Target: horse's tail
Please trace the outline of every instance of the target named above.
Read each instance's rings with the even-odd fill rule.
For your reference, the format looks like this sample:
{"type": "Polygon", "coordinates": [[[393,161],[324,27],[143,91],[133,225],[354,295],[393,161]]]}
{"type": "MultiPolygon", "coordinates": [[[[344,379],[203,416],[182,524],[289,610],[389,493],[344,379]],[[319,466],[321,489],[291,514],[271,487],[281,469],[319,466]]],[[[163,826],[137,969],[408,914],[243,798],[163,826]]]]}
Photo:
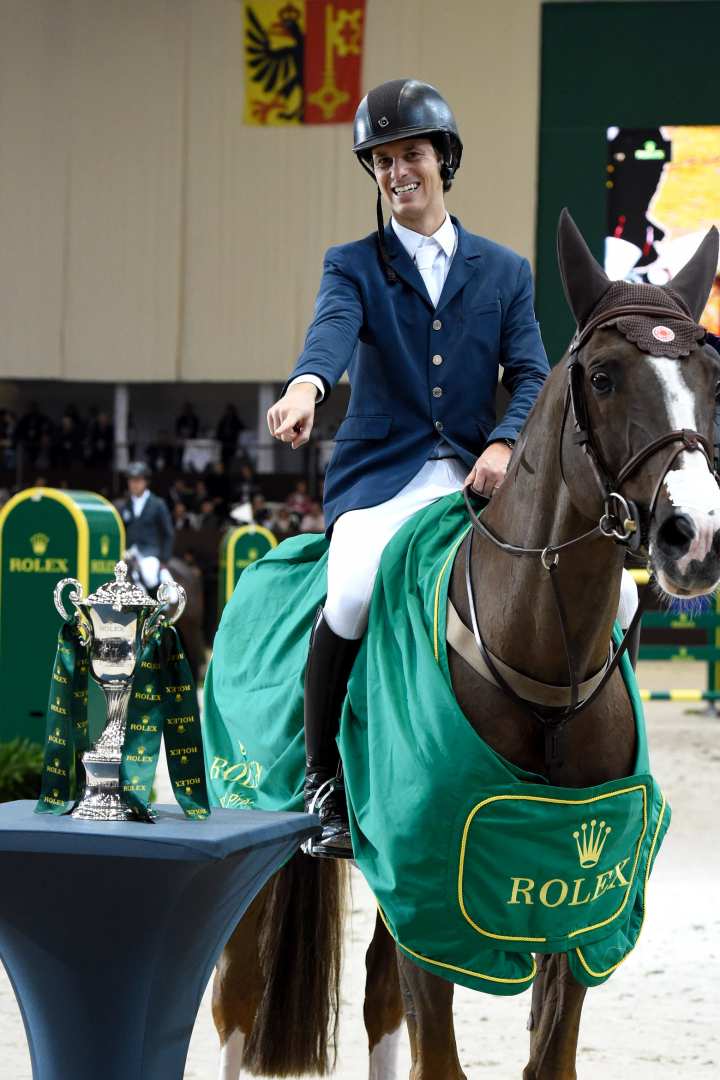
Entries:
{"type": "Polygon", "coordinates": [[[243,1064],[251,1073],[282,1077],[304,1074],[326,1075],[335,1065],[340,986],[342,927],[348,876],[346,865],[340,860],[311,858],[298,852],[275,877],[269,888],[259,927],[259,952],[264,984],[264,990],[244,1053],[243,1064]]]}

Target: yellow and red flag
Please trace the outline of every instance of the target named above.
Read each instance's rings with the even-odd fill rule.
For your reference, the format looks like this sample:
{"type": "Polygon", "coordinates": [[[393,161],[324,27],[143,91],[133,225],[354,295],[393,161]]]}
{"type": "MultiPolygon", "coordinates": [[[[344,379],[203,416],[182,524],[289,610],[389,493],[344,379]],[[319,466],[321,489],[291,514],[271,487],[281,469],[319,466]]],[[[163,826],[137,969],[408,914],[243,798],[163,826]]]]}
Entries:
{"type": "Polygon", "coordinates": [[[352,121],[359,100],[365,5],[365,0],[249,0],[245,5],[245,123],[256,125],[342,123],[352,121]]]}

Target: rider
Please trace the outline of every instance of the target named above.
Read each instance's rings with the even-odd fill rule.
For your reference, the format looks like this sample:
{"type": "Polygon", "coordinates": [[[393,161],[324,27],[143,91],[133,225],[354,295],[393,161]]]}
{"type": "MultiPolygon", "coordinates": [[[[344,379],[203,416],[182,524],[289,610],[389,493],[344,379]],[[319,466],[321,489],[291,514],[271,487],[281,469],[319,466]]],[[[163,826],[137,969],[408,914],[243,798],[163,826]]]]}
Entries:
{"type": "Polygon", "coordinates": [[[129,498],[118,508],[125,524],[128,549],[128,555],[136,557],[143,585],[149,590],[155,590],[161,582],[173,580],[164,566],[171,559],[174,536],[173,522],[167,506],[163,499],[149,490],[150,469],[142,460],[129,463],[126,470],[129,498]]]}
{"type": "Polygon", "coordinates": [[[340,426],[325,481],[324,504],[329,541],[327,598],[314,623],[305,677],[306,809],[320,813],[323,833],[309,845],[311,855],[352,857],[336,742],[347,681],[367,623],[370,596],[384,546],[415,512],[468,483],[489,498],[502,482],[514,442],[549,370],[534,311],[532,277],[528,261],[505,247],[467,231],[446,209],[444,198],[460,165],[463,147],[451,108],[435,88],[417,80],[399,79],[375,87],[360,103],[354,121],[354,154],[377,183],[377,234],[329,250],[306,344],[281,398],[267,412],[271,435],[297,448],[309,440],[316,405],[327,400],[333,386],[348,368],[353,388],[347,416],[340,426]],[[495,399],[499,368],[511,398],[501,423],[496,422],[495,399]],[[393,215],[384,227],[381,194],[393,215]]]}

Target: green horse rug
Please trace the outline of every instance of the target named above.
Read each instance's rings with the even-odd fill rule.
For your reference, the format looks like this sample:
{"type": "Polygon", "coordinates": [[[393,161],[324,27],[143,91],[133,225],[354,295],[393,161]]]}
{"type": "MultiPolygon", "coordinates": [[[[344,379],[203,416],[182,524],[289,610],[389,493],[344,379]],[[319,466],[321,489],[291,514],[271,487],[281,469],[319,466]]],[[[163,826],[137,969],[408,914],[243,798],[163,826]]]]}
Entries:
{"type": "MultiPolygon", "coordinates": [[[[587,789],[558,788],[504,760],[479,737],[457,704],[450,681],[445,638],[448,583],[454,554],[469,528],[461,494],[445,497],[412,518],[385,548],[374,591],[368,630],[351,675],[338,740],[344,765],[351,833],[356,862],[373,892],[386,925],[398,945],[421,966],[452,981],[493,994],[516,994],[531,985],[537,971],[533,953],[567,952],[574,977],[588,987],[604,982],[633,949],[642,928],[648,879],[671,814],[650,770],[643,712],[631,666],[625,656],[621,664],[637,727],[637,758],[632,776],[587,789]]],[[[303,681],[311,624],[326,592],[327,540],[315,534],[288,539],[245,571],[222,617],[205,686],[204,736],[211,804],[236,809],[301,810],[304,769],[303,681]]]]}

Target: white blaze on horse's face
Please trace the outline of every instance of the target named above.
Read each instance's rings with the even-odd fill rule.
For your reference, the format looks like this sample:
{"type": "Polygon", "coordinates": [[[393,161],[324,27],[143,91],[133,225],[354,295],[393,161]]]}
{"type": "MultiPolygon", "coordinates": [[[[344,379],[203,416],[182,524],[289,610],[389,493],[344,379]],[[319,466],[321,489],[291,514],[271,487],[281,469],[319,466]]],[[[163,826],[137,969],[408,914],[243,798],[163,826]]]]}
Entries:
{"type": "MultiPolygon", "coordinates": [[[[675,563],[680,574],[685,574],[693,560],[702,563],[711,552],[715,536],[720,528],[720,491],[703,453],[699,451],[683,451],[665,478],[664,485],[665,493],[674,510],[687,516],[692,522],[695,534],[687,550],[675,563]]],[[[697,430],[697,423],[694,397],[683,376],[682,361],[666,358],[644,357],[659,380],[667,413],[669,430],[697,430]]],[[[658,565],[658,582],[667,591],[673,593],[677,591],[658,565]]]]}

